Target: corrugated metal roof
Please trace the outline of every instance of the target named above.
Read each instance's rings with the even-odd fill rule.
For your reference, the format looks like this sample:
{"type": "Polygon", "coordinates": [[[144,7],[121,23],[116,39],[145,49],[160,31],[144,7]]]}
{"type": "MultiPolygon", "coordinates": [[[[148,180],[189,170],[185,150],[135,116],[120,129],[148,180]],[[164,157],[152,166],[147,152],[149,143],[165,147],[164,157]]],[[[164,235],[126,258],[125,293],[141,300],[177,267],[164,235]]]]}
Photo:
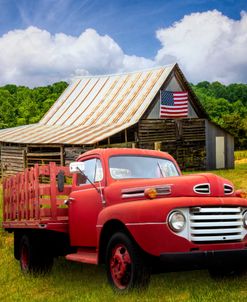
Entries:
{"type": "Polygon", "coordinates": [[[167,66],[141,71],[123,74],[100,76],[84,77],[75,79],[68,87],[38,124],[35,124],[0,130],[0,141],[7,142],[41,144],[91,144],[102,140],[137,123],[145,112],[167,78],[171,72],[175,65],[167,66]]]}

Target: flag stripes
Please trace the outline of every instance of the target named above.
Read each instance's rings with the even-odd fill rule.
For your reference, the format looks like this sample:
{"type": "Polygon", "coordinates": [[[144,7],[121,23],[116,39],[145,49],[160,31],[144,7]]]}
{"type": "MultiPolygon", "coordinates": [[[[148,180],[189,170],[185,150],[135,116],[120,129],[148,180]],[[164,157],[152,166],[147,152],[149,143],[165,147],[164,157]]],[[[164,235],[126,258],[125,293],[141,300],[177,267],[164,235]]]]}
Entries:
{"type": "Polygon", "coordinates": [[[176,92],[161,90],[160,93],[160,118],[174,118],[187,117],[188,115],[188,92],[176,92]]]}

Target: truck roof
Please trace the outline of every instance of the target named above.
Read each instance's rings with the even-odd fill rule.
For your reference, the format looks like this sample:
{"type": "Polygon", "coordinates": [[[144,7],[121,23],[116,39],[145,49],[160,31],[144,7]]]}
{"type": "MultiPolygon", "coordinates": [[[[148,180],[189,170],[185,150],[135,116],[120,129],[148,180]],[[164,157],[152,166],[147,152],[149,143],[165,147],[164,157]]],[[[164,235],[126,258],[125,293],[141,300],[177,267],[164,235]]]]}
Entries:
{"type": "Polygon", "coordinates": [[[86,152],[81,155],[76,159],[79,160],[84,157],[90,155],[98,154],[96,155],[108,156],[108,157],[116,155],[138,155],[147,156],[160,157],[168,159],[174,161],[173,157],[167,153],[165,152],[160,151],[143,149],[133,148],[97,148],[99,149],[94,149],[86,152]]]}

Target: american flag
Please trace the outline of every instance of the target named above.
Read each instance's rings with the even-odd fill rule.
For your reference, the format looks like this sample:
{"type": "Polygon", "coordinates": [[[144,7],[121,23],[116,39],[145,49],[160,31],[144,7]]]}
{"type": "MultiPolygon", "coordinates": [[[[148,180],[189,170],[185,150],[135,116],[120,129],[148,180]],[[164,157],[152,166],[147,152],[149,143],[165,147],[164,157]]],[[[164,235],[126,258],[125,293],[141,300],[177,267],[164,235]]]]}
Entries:
{"type": "Polygon", "coordinates": [[[188,92],[176,92],[161,90],[160,93],[160,118],[174,118],[187,117],[188,115],[188,92]]]}

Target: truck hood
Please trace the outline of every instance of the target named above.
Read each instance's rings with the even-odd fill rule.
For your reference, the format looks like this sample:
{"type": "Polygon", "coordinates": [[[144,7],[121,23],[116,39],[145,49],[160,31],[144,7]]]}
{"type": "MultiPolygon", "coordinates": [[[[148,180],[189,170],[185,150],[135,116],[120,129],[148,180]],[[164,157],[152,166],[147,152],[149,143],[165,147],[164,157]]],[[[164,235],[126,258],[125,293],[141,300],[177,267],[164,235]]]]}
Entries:
{"type": "Polygon", "coordinates": [[[105,197],[107,202],[112,204],[127,201],[142,200],[147,198],[144,193],[145,189],[154,188],[157,190],[157,198],[186,197],[229,197],[235,196],[233,185],[230,181],[211,173],[205,173],[201,174],[196,174],[184,176],[152,179],[129,179],[116,181],[105,188],[105,197]]]}

